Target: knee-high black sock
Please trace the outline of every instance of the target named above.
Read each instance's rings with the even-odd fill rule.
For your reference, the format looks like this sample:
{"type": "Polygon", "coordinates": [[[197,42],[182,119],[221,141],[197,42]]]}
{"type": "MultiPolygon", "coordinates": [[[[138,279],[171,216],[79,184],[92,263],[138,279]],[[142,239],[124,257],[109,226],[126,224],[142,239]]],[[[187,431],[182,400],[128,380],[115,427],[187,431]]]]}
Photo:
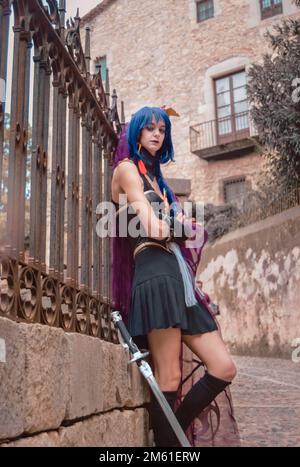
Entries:
{"type": "MultiPolygon", "coordinates": [[[[154,435],[155,446],[167,447],[176,445],[177,439],[167,419],[155,397],[151,393],[150,413],[154,435]]],[[[174,410],[174,406],[177,396],[177,391],[162,391],[167,400],[172,410],[174,410]]]]}
{"type": "Polygon", "coordinates": [[[186,395],[176,412],[176,416],[184,431],[188,428],[190,424],[197,415],[214,400],[216,396],[226,388],[231,383],[227,381],[218,378],[205,371],[205,375],[196,383],[193,386],[186,395]]]}

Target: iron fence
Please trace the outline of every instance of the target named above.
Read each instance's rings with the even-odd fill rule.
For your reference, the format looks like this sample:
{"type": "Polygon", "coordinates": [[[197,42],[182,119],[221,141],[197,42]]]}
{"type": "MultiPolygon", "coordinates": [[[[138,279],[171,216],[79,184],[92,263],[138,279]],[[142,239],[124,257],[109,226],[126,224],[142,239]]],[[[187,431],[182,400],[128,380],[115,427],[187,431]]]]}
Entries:
{"type": "Polygon", "coordinates": [[[84,51],[80,37],[80,20],[78,12],[75,18],[65,22],[65,0],[46,0],[0,0],[0,81],[2,88],[11,79],[10,108],[8,115],[5,92],[0,93],[0,116],[1,258],[1,283],[0,316],[31,323],[41,323],[61,327],[67,331],[76,331],[116,342],[118,337],[110,322],[109,314],[112,306],[110,284],[111,255],[110,238],[100,239],[96,233],[97,214],[96,207],[102,200],[110,200],[110,187],[112,158],[122,124],[118,116],[116,92],[110,93],[108,72],[104,85],[101,79],[101,70],[95,74],[90,72],[90,31],[86,27],[84,51]],[[8,55],[12,53],[12,75],[8,73],[8,55]],[[13,49],[9,47],[11,30],[13,30],[13,49]]]}

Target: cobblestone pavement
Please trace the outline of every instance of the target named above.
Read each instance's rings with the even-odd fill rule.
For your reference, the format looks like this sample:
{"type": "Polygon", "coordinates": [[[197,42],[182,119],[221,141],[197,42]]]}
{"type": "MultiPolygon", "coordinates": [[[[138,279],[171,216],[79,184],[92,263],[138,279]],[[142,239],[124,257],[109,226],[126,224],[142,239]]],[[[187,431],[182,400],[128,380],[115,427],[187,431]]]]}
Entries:
{"type": "Polygon", "coordinates": [[[241,445],[257,447],[274,446],[300,446],[300,363],[294,363],[288,360],[269,358],[262,358],[233,356],[235,362],[238,369],[238,374],[231,387],[236,419],[239,427],[241,438],[241,445]]]}

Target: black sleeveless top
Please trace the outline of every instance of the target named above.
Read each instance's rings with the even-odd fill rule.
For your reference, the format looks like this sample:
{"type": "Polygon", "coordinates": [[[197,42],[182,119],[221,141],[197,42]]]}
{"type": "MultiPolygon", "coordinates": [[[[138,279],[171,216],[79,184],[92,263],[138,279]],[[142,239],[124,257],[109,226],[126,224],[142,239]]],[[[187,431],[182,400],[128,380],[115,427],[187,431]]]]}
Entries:
{"type": "MultiPolygon", "coordinates": [[[[117,235],[125,236],[128,238],[132,252],[139,245],[145,242],[150,241],[166,246],[166,240],[159,240],[147,237],[146,233],[134,210],[130,204],[121,205],[113,201],[117,211],[116,214],[116,229],[117,235]],[[138,236],[134,236],[132,230],[137,229],[138,236]]],[[[163,200],[154,190],[144,175],[140,174],[144,184],[144,193],[151,205],[156,215],[159,219],[163,219],[165,204],[163,200]]]]}

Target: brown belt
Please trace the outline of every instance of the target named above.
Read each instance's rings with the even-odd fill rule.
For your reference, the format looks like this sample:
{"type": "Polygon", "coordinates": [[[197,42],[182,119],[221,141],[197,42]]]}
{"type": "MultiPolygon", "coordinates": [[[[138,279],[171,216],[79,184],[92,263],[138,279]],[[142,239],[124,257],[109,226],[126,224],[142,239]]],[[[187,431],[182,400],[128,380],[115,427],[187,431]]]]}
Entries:
{"type": "Polygon", "coordinates": [[[135,259],[136,254],[137,254],[142,251],[148,247],[152,247],[152,246],[160,248],[168,252],[168,253],[172,253],[168,246],[166,246],[159,244],[158,243],[149,241],[150,242],[145,242],[137,246],[134,250],[133,255],[135,259]]]}

